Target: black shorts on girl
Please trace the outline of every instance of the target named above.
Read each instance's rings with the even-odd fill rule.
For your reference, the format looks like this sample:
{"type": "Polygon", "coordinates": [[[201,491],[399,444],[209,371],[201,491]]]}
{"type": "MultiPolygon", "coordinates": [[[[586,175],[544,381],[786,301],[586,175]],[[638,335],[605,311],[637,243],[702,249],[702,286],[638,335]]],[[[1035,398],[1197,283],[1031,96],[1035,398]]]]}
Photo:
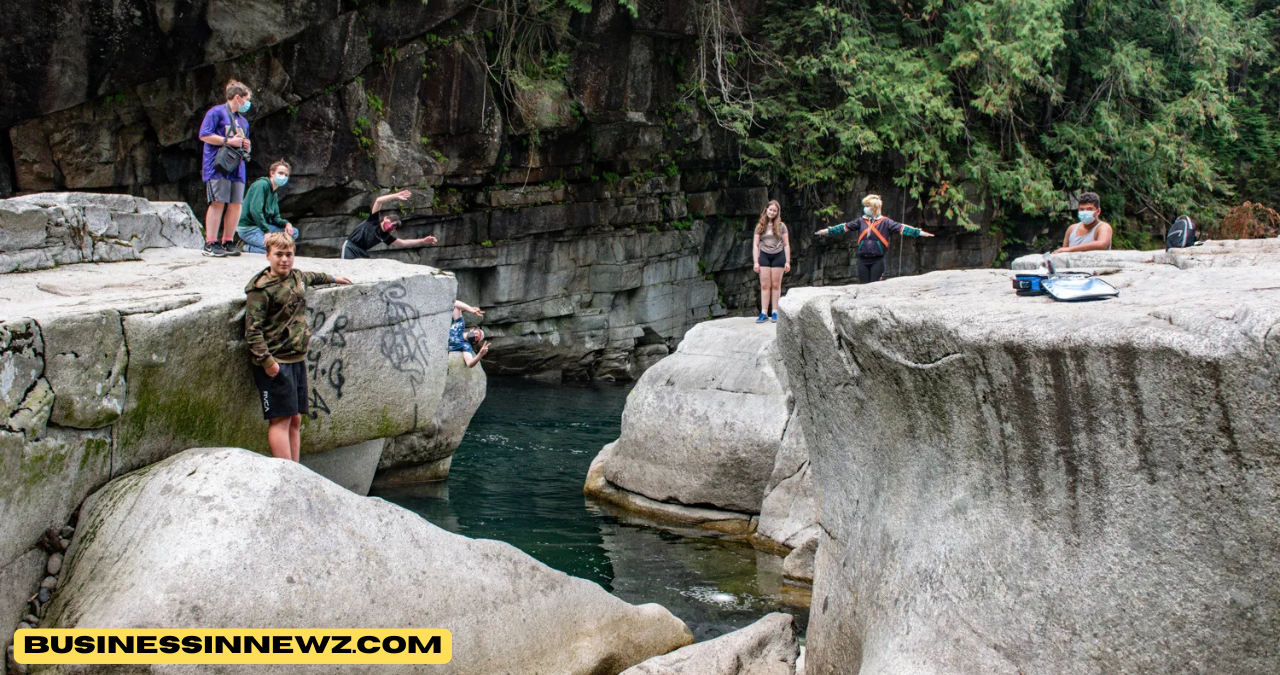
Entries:
{"type": "Polygon", "coordinates": [[[760,251],[758,262],[761,267],[782,268],[786,267],[786,258],[785,251],[776,253],[768,253],[760,251]]]}
{"type": "Polygon", "coordinates": [[[255,384],[259,390],[264,419],[267,420],[309,413],[309,403],[307,391],[307,373],[305,360],[295,363],[278,363],[279,371],[275,377],[269,376],[263,367],[252,365],[255,384]]]}

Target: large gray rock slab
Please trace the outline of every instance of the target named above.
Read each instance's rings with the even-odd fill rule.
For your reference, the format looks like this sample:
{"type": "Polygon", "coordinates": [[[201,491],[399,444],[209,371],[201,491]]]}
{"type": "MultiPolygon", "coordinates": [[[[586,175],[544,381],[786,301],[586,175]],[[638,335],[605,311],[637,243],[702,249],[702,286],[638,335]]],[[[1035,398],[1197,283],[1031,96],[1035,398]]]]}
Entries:
{"type": "Polygon", "coordinates": [[[750,536],[757,525],[755,518],[749,514],[720,509],[691,506],[659,501],[619,488],[604,478],[604,467],[617,443],[608,444],[599,452],[590,465],[584,484],[584,494],[598,504],[614,510],[625,520],[647,525],[654,525],[668,529],[688,528],[691,532],[687,536],[707,536],[713,533],[732,536],[750,536]]]}
{"type": "MultiPolygon", "coordinates": [[[[470,673],[615,673],[651,657],[688,644],[693,640],[686,626],[659,605],[630,606],[592,583],[548,568],[508,544],[450,534],[410,512],[380,500],[359,497],[295,464],[263,457],[238,449],[197,449],[117,479],[86,501],[53,604],[42,625],[50,627],[304,627],[319,626],[444,628],[453,632],[453,660],[447,665],[395,668],[395,672],[470,673]]],[[[259,666],[259,672],[370,672],[367,668],[336,669],[331,666],[259,666]]],[[[110,666],[72,666],[64,672],[111,672],[110,666]]],[[[197,672],[197,666],[158,666],[154,672],[197,672]]]]}
{"type": "MultiPolygon", "coordinates": [[[[0,568],[30,551],[48,527],[62,527],[84,498],[113,477],[158,461],[186,447],[232,442],[266,453],[266,423],[262,420],[243,338],[243,287],[266,263],[261,255],[212,260],[193,250],[152,248],[139,261],[73,265],[21,274],[0,275],[0,568]]],[[[304,419],[303,457],[428,427],[445,386],[447,330],[455,280],[433,269],[387,261],[300,261],[299,269],[322,269],[351,277],[357,283],[312,290],[308,298],[315,335],[308,358],[312,415],[304,419]]],[[[343,484],[366,491],[379,457],[367,451],[362,462],[316,457],[317,469],[343,484]]],[[[0,605],[0,616],[20,610],[0,605]]]]}
{"type": "Polygon", "coordinates": [[[447,478],[452,456],[462,441],[470,421],[484,400],[487,388],[487,380],[482,364],[468,369],[461,352],[449,352],[445,387],[440,403],[427,429],[388,439],[377,466],[378,473],[374,480],[380,485],[391,485],[424,482],[447,478]]]}
{"type": "Polygon", "coordinates": [[[689,332],[677,351],[648,370],[630,393],[623,417],[621,434],[603,465],[603,476],[613,485],[658,501],[758,514],[791,413],[790,397],[772,347],[775,330],[773,324],[759,325],[748,319],[736,318],[701,323],[689,332]]]}
{"type": "MultiPolygon", "coordinates": [[[[215,260],[188,249],[150,249],[141,261],[104,265],[80,265],[0,278],[0,296],[9,300],[0,312],[0,319],[31,318],[55,337],[81,330],[85,321],[103,318],[106,328],[85,333],[84,356],[103,352],[91,367],[77,368],[64,397],[83,400],[86,391],[118,391],[118,367],[103,336],[121,331],[128,356],[124,371],[125,405],[116,421],[115,474],[152,463],[181,448],[231,441],[242,447],[266,451],[265,433],[243,336],[244,284],[266,265],[261,255],[215,260]]],[[[386,261],[300,260],[296,267],[350,276],[355,285],[318,287],[308,292],[308,311],[314,335],[308,357],[311,413],[303,422],[303,453],[316,452],[428,428],[445,387],[447,329],[455,285],[453,277],[432,269],[386,261]]],[[[74,343],[64,339],[58,354],[73,351],[74,343]]]]}
{"type": "Polygon", "coordinates": [[[655,657],[623,671],[623,675],[794,675],[799,648],[793,619],[789,614],[773,613],[748,626],[711,640],[687,646],[665,655],[655,657]]]}
{"type": "Polygon", "coordinates": [[[153,202],[130,195],[82,193],[39,193],[0,201],[0,273],[23,272],[82,262],[108,262],[139,259],[142,251],[152,248],[200,248],[203,243],[202,226],[186,203],[170,202],[153,202]]]}
{"type": "Polygon", "coordinates": [[[817,549],[807,673],[828,673],[1167,672],[1273,673],[1280,669],[1280,498],[1280,371],[1276,328],[1280,315],[1280,266],[1273,257],[1259,256],[1251,265],[1189,266],[1149,264],[1108,275],[1120,298],[1083,305],[1015,296],[1001,271],[941,272],[862,287],[792,291],[782,302],[779,342],[805,432],[823,531],[817,549]]]}

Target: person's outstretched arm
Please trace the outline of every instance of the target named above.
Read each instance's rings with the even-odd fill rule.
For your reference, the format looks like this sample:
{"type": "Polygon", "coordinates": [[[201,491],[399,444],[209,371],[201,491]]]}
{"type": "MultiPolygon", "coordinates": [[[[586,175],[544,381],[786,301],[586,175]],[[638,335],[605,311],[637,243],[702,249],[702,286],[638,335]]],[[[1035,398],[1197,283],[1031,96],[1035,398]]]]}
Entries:
{"type": "Polygon", "coordinates": [[[479,364],[482,359],[487,353],[489,349],[489,342],[485,341],[481,346],[478,352],[474,354],[464,351],[462,352],[465,364],[468,368],[472,368],[479,364]]]}
{"type": "Polygon", "coordinates": [[[304,283],[311,286],[317,286],[335,284],[341,284],[345,285],[353,283],[348,277],[332,275],[325,273],[315,272],[299,271],[303,278],[304,283]]]}
{"type": "Polygon", "coordinates": [[[454,305],[455,312],[467,312],[479,316],[484,316],[484,310],[469,305],[459,300],[455,300],[454,305]]]}
{"type": "Polygon", "coordinates": [[[375,213],[379,212],[385,203],[393,201],[403,201],[407,200],[411,197],[411,193],[408,189],[399,192],[381,196],[375,199],[370,213],[375,213]]]}
{"type": "Polygon", "coordinates": [[[903,224],[898,224],[902,236],[913,237],[934,237],[934,235],[923,230],[922,229],[903,224]]]}
{"type": "Polygon", "coordinates": [[[404,239],[396,238],[391,244],[391,246],[399,246],[399,247],[429,244],[434,244],[438,241],[433,235],[416,239],[404,239]]]}
{"type": "Polygon", "coordinates": [[[816,236],[838,235],[843,234],[851,230],[850,225],[855,221],[848,221],[850,222],[841,223],[815,232],[816,236]]]}

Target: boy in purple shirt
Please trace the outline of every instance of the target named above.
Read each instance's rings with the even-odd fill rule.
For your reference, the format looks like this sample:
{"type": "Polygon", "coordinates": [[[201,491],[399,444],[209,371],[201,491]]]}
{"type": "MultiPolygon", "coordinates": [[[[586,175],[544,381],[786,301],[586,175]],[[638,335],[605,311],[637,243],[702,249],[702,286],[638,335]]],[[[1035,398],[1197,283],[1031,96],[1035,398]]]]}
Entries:
{"type": "Polygon", "coordinates": [[[203,143],[202,179],[206,186],[206,194],[209,204],[206,214],[206,243],[203,250],[205,255],[217,257],[240,255],[233,245],[234,231],[238,224],[245,191],[246,175],[245,161],[233,171],[224,174],[215,167],[215,158],[221,146],[225,145],[250,151],[249,123],[242,113],[247,112],[251,105],[251,90],[240,81],[232,80],[227,83],[225,90],[226,103],[213,107],[206,113],[198,136],[203,143]],[[219,243],[219,230],[222,235],[219,243]]]}

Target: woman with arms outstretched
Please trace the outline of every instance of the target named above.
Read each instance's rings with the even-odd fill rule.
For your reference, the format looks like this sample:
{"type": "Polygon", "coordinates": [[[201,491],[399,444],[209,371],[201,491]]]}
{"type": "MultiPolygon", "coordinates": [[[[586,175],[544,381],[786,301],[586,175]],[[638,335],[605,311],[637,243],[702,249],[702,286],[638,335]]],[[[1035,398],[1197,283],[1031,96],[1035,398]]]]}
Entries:
{"type": "Polygon", "coordinates": [[[879,195],[870,194],[863,198],[864,215],[852,221],[814,232],[818,236],[858,232],[857,259],[857,272],[860,285],[882,280],[885,270],[885,258],[889,245],[888,236],[899,232],[902,236],[921,237],[934,237],[931,233],[892,220],[881,215],[882,201],[879,195]]]}

